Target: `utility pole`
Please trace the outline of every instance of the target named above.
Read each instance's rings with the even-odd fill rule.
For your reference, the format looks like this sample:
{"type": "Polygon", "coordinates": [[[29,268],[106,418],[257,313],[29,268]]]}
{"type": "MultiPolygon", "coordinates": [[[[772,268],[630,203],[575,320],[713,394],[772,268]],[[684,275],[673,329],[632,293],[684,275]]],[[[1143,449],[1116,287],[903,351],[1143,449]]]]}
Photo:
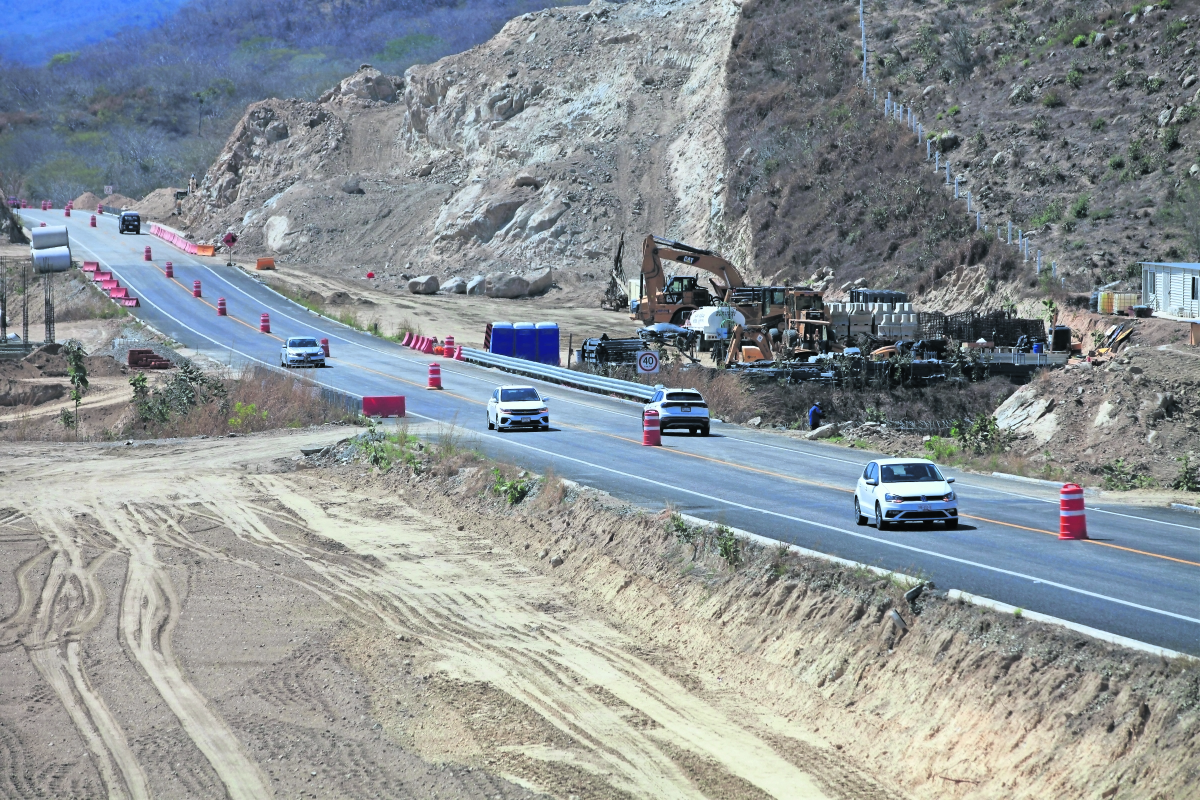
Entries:
{"type": "Polygon", "coordinates": [[[868,56],[866,43],[865,28],[864,3],[860,0],[859,6],[860,24],[862,51],[862,79],[864,86],[867,84],[867,62],[868,56]]]}

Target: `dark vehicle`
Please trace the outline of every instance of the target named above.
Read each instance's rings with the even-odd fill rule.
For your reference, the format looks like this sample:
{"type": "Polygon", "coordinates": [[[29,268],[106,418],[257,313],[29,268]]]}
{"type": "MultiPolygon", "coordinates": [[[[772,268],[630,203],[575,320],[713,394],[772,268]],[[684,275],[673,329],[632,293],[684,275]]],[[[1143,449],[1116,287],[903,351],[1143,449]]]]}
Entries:
{"type": "Polygon", "coordinates": [[[136,234],[140,234],[140,216],[137,212],[125,211],[120,214],[119,233],[123,234],[130,232],[136,234]]]}

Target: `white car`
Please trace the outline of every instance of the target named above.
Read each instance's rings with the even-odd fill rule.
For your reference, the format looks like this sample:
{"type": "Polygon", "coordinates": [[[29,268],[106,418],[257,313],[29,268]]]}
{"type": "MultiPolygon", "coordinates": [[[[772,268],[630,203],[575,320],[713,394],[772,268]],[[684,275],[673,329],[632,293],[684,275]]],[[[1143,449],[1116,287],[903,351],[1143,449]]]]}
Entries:
{"type": "Polygon", "coordinates": [[[944,477],[933,462],[923,459],[890,458],[870,462],[858,480],[854,501],[855,524],[866,525],[870,515],[879,530],[884,530],[894,523],[904,523],[941,521],[950,529],[958,526],[957,496],[951,485],[955,479],[944,477]]]}
{"type": "Polygon", "coordinates": [[[550,420],[546,403],[549,398],[543,398],[533,386],[508,385],[497,388],[492,394],[487,405],[487,429],[501,431],[518,427],[548,430],[550,426],[550,420]]]}
{"type": "Polygon", "coordinates": [[[292,337],[285,340],[281,348],[280,359],[280,366],[287,368],[299,366],[320,367],[326,366],[324,350],[315,338],[299,337],[292,337]]]}
{"type": "Polygon", "coordinates": [[[709,436],[710,426],[709,409],[701,394],[697,390],[680,388],[658,389],[644,407],[642,417],[644,426],[645,412],[653,409],[659,412],[660,430],[664,432],[670,429],[686,429],[691,434],[709,436]]]}

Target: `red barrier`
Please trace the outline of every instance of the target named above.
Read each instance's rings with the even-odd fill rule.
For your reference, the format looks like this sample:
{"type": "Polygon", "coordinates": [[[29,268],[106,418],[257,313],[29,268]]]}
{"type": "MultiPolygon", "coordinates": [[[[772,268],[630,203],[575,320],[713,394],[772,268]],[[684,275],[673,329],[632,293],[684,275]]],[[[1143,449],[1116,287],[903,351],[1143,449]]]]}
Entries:
{"type": "Polygon", "coordinates": [[[376,274],[372,271],[368,271],[365,276],[369,279],[374,279],[375,275],[376,274]]]}
{"type": "Polygon", "coordinates": [[[320,342],[323,352],[326,358],[330,358],[330,351],[329,340],[326,338],[321,338],[320,342]]]}
{"type": "Polygon", "coordinates": [[[71,215],[71,209],[68,207],[64,209],[64,216],[66,217],[70,217],[71,215]]]}
{"type": "Polygon", "coordinates": [[[402,341],[402,346],[409,346],[412,340],[412,332],[406,332],[402,341]]]}
{"type": "Polygon", "coordinates": [[[267,333],[271,333],[269,314],[264,312],[260,317],[260,332],[267,333]]]}
{"type": "Polygon", "coordinates": [[[643,446],[661,446],[661,441],[660,419],[658,411],[652,409],[644,412],[643,417],[643,446]]]}
{"type": "Polygon", "coordinates": [[[226,301],[224,297],[218,298],[216,312],[217,316],[227,316],[227,310],[226,301]]]}
{"type": "Polygon", "coordinates": [[[152,261],[151,249],[150,245],[144,248],[144,261],[152,261]]]}
{"type": "Polygon", "coordinates": [[[128,307],[139,307],[140,305],[139,300],[134,297],[127,297],[120,300],[121,305],[128,307]]]}
{"type": "Polygon", "coordinates": [[[82,265],[82,271],[85,272],[93,273],[97,271],[99,267],[98,262],[85,261],[82,265]]]}
{"type": "Polygon", "coordinates": [[[1083,489],[1075,484],[1068,483],[1063,485],[1060,496],[1060,530],[1059,539],[1080,540],[1085,540],[1089,538],[1087,534],[1083,489]]]}
{"type": "Polygon", "coordinates": [[[436,363],[429,363],[428,374],[428,380],[426,389],[439,390],[443,389],[441,382],[440,364],[436,363]]]}
{"type": "Polygon", "coordinates": [[[111,299],[122,299],[128,297],[128,289],[123,287],[110,289],[108,293],[111,299]]]}
{"type": "Polygon", "coordinates": [[[363,415],[371,417],[405,417],[405,396],[375,396],[373,397],[363,397],[363,415]]]}
{"type": "Polygon", "coordinates": [[[451,349],[455,347],[455,343],[454,338],[451,334],[445,337],[444,343],[444,347],[451,349]]]}
{"type": "Polygon", "coordinates": [[[463,352],[463,346],[457,346],[455,354],[454,359],[458,361],[464,361],[463,352]]]}
{"type": "Polygon", "coordinates": [[[422,353],[432,355],[434,351],[434,345],[435,339],[432,337],[427,338],[422,349],[422,353]]]}
{"type": "Polygon", "coordinates": [[[194,280],[192,293],[194,298],[202,298],[202,288],[200,280],[194,280]]]}
{"type": "Polygon", "coordinates": [[[104,208],[103,204],[98,204],[97,209],[97,214],[101,214],[101,216],[104,212],[104,208]]]}
{"type": "Polygon", "coordinates": [[[98,269],[93,273],[93,280],[97,282],[108,280],[112,280],[112,272],[103,272],[98,269]]]}
{"type": "Polygon", "coordinates": [[[173,262],[167,261],[164,266],[165,277],[170,278],[174,278],[173,266],[173,262]]]}
{"type": "Polygon", "coordinates": [[[107,292],[120,286],[119,280],[105,280],[100,282],[101,289],[107,292]]]}
{"type": "Polygon", "coordinates": [[[47,225],[44,221],[40,223],[39,227],[46,227],[47,225]]]}
{"type": "Polygon", "coordinates": [[[90,215],[90,220],[89,227],[93,228],[97,227],[96,219],[96,215],[90,215]]]}

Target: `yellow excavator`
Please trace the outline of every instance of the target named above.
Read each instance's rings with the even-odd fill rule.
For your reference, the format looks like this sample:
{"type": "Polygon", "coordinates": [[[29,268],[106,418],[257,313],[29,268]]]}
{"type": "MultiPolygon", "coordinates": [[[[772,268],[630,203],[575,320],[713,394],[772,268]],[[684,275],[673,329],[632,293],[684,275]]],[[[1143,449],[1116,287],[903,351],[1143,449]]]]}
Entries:
{"type": "Polygon", "coordinates": [[[630,318],[646,325],[665,322],[680,325],[685,323],[693,311],[725,300],[730,290],[745,286],[741,273],[720,254],[649,234],[644,240],[638,303],[630,318]],[[666,275],[664,263],[710,272],[716,277],[710,280],[713,292],[700,285],[698,277],[687,275],[666,275]]]}

